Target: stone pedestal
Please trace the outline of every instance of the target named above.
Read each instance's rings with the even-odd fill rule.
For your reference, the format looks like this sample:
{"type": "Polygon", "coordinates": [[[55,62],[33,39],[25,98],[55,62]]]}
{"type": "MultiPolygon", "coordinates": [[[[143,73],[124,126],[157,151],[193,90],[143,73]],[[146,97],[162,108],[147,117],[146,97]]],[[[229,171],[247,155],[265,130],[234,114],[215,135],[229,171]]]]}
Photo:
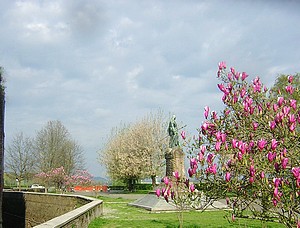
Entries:
{"type": "Polygon", "coordinates": [[[165,154],[166,164],[166,176],[171,177],[173,177],[173,173],[174,171],[178,171],[180,177],[185,177],[184,158],[184,153],[181,148],[177,147],[173,148],[169,148],[165,154]]]}

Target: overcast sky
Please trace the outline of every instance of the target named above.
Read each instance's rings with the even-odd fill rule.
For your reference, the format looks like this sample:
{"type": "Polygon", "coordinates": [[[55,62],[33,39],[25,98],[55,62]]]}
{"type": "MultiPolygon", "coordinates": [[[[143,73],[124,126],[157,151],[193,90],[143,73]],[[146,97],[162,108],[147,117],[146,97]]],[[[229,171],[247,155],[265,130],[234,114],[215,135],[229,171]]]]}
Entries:
{"type": "Polygon", "coordinates": [[[6,143],[10,143],[12,137],[19,132],[32,137],[51,120],[60,120],[82,147],[86,156],[87,169],[95,176],[105,176],[105,172],[97,160],[98,156],[97,152],[102,146],[112,127],[116,126],[121,122],[129,123],[160,108],[167,114],[176,114],[178,122],[187,124],[187,131],[194,133],[203,120],[204,106],[208,105],[218,111],[222,107],[221,94],[217,88],[216,70],[218,62],[225,60],[228,66],[233,66],[239,71],[246,71],[250,76],[250,80],[257,76],[268,86],[272,85],[279,74],[293,74],[300,71],[300,1],[237,1],[191,1],[158,1],[150,0],[138,1],[58,0],[19,1],[3,0],[0,3],[0,66],[5,68],[6,88],[6,143]]]}

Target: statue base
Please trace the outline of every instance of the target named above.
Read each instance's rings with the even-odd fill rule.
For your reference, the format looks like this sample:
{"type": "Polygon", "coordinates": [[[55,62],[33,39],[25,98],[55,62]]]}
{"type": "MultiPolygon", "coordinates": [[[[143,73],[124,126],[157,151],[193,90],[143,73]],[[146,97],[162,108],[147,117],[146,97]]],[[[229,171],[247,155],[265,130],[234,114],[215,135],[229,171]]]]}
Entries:
{"type": "Polygon", "coordinates": [[[179,147],[176,147],[172,148],[168,148],[168,149],[165,154],[166,164],[166,176],[171,177],[173,177],[173,173],[174,171],[178,171],[179,175],[181,178],[185,178],[184,158],[184,154],[183,150],[179,147]]]}

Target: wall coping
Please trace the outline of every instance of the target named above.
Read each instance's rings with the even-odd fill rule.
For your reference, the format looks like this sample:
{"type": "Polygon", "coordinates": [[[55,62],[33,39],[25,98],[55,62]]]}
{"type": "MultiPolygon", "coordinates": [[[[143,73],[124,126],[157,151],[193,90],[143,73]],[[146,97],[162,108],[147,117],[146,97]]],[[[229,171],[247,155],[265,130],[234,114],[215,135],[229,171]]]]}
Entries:
{"type": "MultiPolygon", "coordinates": [[[[78,195],[62,194],[56,194],[38,193],[38,194],[58,196],[75,197],[81,198],[86,200],[90,202],[73,210],[66,213],[60,216],[54,218],[36,226],[33,227],[36,228],[55,228],[62,227],[67,224],[74,220],[75,220],[92,209],[98,206],[99,205],[103,204],[103,201],[101,200],[90,197],[78,195]]],[[[33,194],[32,193],[29,193],[29,194],[33,194]]],[[[33,193],[34,194],[36,194],[37,193],[33,193]]]]}

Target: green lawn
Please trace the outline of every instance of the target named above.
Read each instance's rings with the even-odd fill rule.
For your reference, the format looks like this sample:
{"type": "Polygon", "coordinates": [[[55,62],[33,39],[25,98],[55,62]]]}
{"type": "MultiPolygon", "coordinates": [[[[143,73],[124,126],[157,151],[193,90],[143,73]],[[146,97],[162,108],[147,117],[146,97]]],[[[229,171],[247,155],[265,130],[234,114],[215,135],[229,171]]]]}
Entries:
{"type": "MultiPolygon", "coordinates": [[[[146,210],[128,206],[127,203],[132,201],[119,198],[115,199],[107,197],[100,197],[104,202],[104,215],[96,219],[90,223],[89,228],[104,227],[110,228],[121,227],[178,227],[179,223],[177,217],[178,213],[172,212],[151,213],[146,210]]],[[[225,217],[226,215],[230,216],[226,211],[214,211],[202,212],[192,211],[190,212],[184,212],[184,227],[258,227],[284,227],[283,225],[276,223],[262,223],[261,221],[252,219],[240,219],[238,217],[234,223],[229,223],[225,217]]]]}

